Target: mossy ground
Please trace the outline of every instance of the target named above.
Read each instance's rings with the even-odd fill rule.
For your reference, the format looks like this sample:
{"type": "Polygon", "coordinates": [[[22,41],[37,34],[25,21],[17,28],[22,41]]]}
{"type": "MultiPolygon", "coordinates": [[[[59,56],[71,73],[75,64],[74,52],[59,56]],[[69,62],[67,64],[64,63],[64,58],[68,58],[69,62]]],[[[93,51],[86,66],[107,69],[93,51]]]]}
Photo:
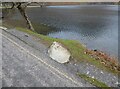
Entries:
{"type": "Polygon", "coordinates": [[[94,78],[92,78],[84,74],[77,73],[78,76],[90,83],[95,86],[100,88],[101,89],[112,89],[105,84],[106,83],[101,82],[94,78]]]}

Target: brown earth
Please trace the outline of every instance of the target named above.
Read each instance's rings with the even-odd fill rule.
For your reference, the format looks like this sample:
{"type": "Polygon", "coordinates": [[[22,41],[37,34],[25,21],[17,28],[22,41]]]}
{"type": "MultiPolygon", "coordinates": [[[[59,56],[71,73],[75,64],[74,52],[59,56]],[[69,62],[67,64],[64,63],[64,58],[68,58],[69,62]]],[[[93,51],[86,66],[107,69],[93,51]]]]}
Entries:
{"type": "Polygon", "coordinates": [[[89,55],[97,60],[101,60],[99,61],[107,67],[109,67],[114,70],[120,71],[120,65],[117,58],[113,57],[111,57],[105,53],[101,51],[97,50],[92,50],[86,49],[85,52],[85,54],[89,54],[89,55]]]}

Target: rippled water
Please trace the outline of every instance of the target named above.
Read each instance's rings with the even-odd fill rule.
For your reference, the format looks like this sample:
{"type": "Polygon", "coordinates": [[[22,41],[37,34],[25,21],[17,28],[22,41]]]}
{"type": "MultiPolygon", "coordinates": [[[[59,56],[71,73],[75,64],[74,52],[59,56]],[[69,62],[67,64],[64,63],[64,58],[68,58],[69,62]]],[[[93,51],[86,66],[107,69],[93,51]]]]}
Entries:
{"type": "Polygon", "coordinates": [[[46,35],[57,38],[70,39],[77,40],[85,44],[88,48],[93,49],[98,49],[108,53],[109,54],[110,54],[113,56],[118,56],[118,6],[112,5],[79,5],[75,6],[50,6],[43,8],[29,8],[28,7],[27,12],[30,18],[33,22],[39,23],[43,23],[51,26],[55,28],[55,31],[50,32],[46,35]]]}

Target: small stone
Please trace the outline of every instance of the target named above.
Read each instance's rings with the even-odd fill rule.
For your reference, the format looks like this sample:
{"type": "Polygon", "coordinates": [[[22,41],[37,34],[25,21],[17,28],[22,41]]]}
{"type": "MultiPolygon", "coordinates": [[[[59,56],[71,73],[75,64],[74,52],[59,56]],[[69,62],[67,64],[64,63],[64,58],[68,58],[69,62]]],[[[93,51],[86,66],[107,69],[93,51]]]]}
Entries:
{"type": "Polygon", "coordinates": [[[116,78],[116,76],[113,77],[116,78]]]}
{"type": "Polygon", "coordinates": [[[94,76],[91,77],[94,78],[94,76]]]}
{"type": "Polygon", "coordinates": [[[114,83],[117,85],[120,83],[118,82],[114,83]]]}
{"type": "Polygon", "coordinates": [[[88,70],[86,74],[89,74],[89,72],[88,70]]]}
{"type": "Polygon", "coordinates": [[[84,54],[87,54],[85,51],[84,54]]]}
{"type": "Polygon", "coordinates": [[[101,74],[103,74],[103,71],[101,71],[101,74]]]}
{"type": "Polygon", "coordinates": [[[7,28],[5,27],[0,26],[0,29],[7,30],[7,28]]]}
{"type": "Polygon", "coordinates": [[[30,35],[26,34],[25,33],[25,37],[28,37],[30,35]]]}

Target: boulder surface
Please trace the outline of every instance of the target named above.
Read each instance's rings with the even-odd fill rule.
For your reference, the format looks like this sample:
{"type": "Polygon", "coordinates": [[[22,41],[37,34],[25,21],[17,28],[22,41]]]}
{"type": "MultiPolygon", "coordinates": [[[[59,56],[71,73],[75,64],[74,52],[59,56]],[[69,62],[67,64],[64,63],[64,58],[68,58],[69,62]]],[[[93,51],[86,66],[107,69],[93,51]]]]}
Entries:
{"type": "Polygon", "coordinates": [[[56,61],[60,63],[65,63],[69,61],[70,56],[71,56],[69,51],[64,47],[62,46],[63,45],[57,42],[53,42],[49,49],[48,48],[48,53],[51,58],[56,61]]]}

